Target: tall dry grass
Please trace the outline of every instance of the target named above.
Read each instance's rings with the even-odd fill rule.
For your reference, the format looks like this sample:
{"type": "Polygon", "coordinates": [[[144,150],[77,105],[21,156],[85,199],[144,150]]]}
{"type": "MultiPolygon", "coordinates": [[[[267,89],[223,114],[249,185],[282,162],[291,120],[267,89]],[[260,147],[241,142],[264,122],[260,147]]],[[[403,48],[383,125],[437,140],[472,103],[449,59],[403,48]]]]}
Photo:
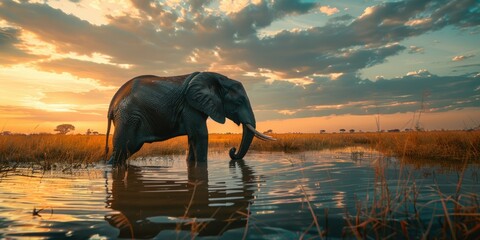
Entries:
{"type": "MultiPolygon", "coordinates": [[[[342,148],[352,146],[361,146],[377,150],[388,156],[395,156],[407,160],[411,159],[452,160],[462,161],[466,159],[476,161],[480,160],[480,131],[444,131],[440,132],[413,132],[391,133],[365,133],[299,134],[272,134],[278,141],[270,142],[265,142],[255,138],[249,150],[264,151],[276,151],[291,152],[342,148]]],[[[48,165],[56,162],[82,164],[97,162],[103,159],[104,153],[105,136],[65,135],[12,135],[8,136],[0,136],[0,162],[4,163],[21,162],[36,162],[48,165]]],[[[144,156],[178,154],[186,153],[188,147],[187,138],[183,136],[165,141],[149,144],[145,144],[135,156],[144,156]]],[[[241,140],[241,134],[210,134],[209,139],[209,151],[226,152],[232,147],[238,147],[241,140]]]]}
{"type": "Polygon", "coordinates": [[[480,131],[434,131],[432,132],[408,132],[400,133],[380,134],[377,140],[375,148],[385,154],[393,156],[402,157],[409,159],[431,159],[444,160],[444,159],[461,161],[467,159],[480,160],[480,131]]]}
{"type": "Polygon", "coordinates": [[[12,135],[10,136],[0,136],[0,163],[34,163],[42,165],[45,168],[50,168],[53,164],[62,163],[75,165],[92,163],[101,159],[103,155],[104,143],[105,139],[98,136],[68,135],[12,135]]]}

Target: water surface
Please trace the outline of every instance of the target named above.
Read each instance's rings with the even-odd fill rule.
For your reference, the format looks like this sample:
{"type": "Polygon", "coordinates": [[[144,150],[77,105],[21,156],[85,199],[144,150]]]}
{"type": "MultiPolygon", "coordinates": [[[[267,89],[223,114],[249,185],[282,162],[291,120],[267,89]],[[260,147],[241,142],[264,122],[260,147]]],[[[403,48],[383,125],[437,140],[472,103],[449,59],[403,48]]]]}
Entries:
{"type": "MultiPolygon", "coordinates": [[[[188,165],[184,156],[163,156],[132,160],[128,170],[113,170],[108,166],[99,164],[85,168],[70,169],[59,166],[55,170],[43,171],[27,168],[20,168],[0,178],[0,238],[34,238],[57,239],[62,238],[89,239],[142,238],[171,239],[188,239],[193,237],[210,239],[280,239],[317,238],[321,235],[330,239],[356,237],[349,229],[349,225],[372,218],[372,211],[378,213],[388,207],[387,221],[393,222],[391,231],[400,239],[404,233],[414,237],[425,232],[430,222],[432,226],[428,231],[433,235],[441,237],[443,208],[441,198],[450,212],[454,210],[450,199],[468,204],[480,190],[478,182],[478,165],[450,166],[432,164],[426,165],[402,165],[396,158],[385,158],[375,152],[362,149],[351,148],[337,151],[307,152],[290,154],[282,153],[249,152],[244,161],[230,162],[227,153],[210,153],[208,164],[188,165]],[[419,225],[415,230],[403,231],[396,229],[402,221],[408,222],[410,226],[419,225]]],[[[376,231],[366,231],[367,237],[376,231]]]]}

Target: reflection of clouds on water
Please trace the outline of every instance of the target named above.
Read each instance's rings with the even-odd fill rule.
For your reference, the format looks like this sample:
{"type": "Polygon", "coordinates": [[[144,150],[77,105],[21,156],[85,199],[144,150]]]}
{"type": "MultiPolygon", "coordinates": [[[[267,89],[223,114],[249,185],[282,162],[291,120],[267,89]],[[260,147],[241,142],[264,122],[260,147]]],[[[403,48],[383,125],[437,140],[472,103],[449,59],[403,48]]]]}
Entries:
{"type": "Polygon", "coordinates": [[[0,238],[4,239],[25,237],[34,238],[64,238],[69,236],[79,239],[86,239],[98,232],[104,232],[106,226],[93,217],[103,216],[109,210],[105,210],[103,201],[105,193],[103,182],[103,171],[93,167],[89,169],[78,169],[74,172],[57,170],[45,171],[35,170],[31,168],[19,168],[9,171],[7,175],[0,179],[0,238]],[[74,226],[83,226],[82,232],[77,230],[74,226]]]}

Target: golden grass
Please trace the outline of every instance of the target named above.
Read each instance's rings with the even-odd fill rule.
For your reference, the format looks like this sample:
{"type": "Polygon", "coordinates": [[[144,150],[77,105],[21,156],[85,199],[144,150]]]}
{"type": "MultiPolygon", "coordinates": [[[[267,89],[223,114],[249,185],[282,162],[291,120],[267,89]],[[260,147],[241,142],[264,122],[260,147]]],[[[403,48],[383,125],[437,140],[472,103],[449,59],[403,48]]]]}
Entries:
{"type": "MultiPolygon", "coordinates": [[[[418,159],[463,161],[468,160],[479,161],[480,131],[441,131],[437,132],[417,132],[383,133],[291,134],[272,134],[278,141],[270,142],[264,142],[255,138],[249,150],[264,151],[276,151],[291,152],[342,148],[350,146],[361,146],[377,150],[388,156],[396,156],[406,161],[414,161],[418,159]]],[[[97,162],[103,159],[104,153],[105,136],[65,135],[11,135],[9,136],[0,136],[0,162],[6,163],[19,162],[37,162],[48,165],[52,163],[64,163],[85,164],[97,162]]],[[[188,146],[186,137],[182,136],[165,141],[149,144],[145,144],[135,156],[144,156],[178,154],[186,153],[188,146]]],[[[226,152],[232,147],[238,147],[241,140],[241,134],[210,134],[209,139],[209,151],[226,152]]]]}
{"type": "Polygon", "coordinates": [[[66,135],[13,135],[9,136],[0,136],[0,163],[36,163],[48,168],[55,163],[61,163],[77,165],[78,164],[86,164],[98,161],[102,158],[104,146],[105,139],[100,136],[66,135]]]}

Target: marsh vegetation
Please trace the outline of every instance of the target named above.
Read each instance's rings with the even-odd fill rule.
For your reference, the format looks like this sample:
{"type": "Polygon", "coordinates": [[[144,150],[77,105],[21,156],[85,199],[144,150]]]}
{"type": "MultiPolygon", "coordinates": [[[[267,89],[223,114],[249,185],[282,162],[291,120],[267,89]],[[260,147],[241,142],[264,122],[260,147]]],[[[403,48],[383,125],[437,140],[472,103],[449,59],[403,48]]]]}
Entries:
{"type": "Polygon", "coordinates": [[[436,132],[311,134],[273,134],[277,141],[268,143],[254,139],[245,161],[228,163],[228,148],[239,144],[241,134],[210,134],[210,159],[207,165],[193,168],[185,162],[187,139],[182,137],[163,142],[145,145],[131,160],[132,167],[126,172],[114,172],[107,166],[103,165],[105,136],[65,135],[22,135],[0,136],[1,182],[0,199],[3,203],[0,215],[0,237],[31,236],[45,238],[58,238],[68,236],[79,238],[103,237],[112,238],[120,237],[199,238],[206,236],[218,236],[222,238],[268,238],[311,239],[334,238],[448,238],[453,239],[476,238],[480,236],[479,169],[480,132],[449,131],[436,132]]]}
{"type": "MultiPolygon", "coordinates": [[[[304,134],[272,134],[278,140],[274,142],[265,142],[255,138],[249,150],[275,152],[295,152],[342,148],[354,146],[359,146],[379,151],[386,156],[393,156],[406,161],[422,159],[433,161],[469,161],[478,162],[480,158],[480,131],[435,131],[429,132],[356,133],[304,134]]],[[[88,164],[103,160],[104,156],[105,135],[43,135],[20,135],[0,136],[0,159],[1,163],[24,162],[34,162],[48,166],[54,163],[88,164]]],[[[186,152],[188,146],[186,137],[178,137],[166,141],[149,144],[144,144],[142,148],[134,157],[139,157],[163,155],[182,154],[186,152]]],[[[236,146],[241,140],[241,134],[210,134],[209,139],[209,150],[213,152],[226,152],[232,146],[236,146]]]]}

